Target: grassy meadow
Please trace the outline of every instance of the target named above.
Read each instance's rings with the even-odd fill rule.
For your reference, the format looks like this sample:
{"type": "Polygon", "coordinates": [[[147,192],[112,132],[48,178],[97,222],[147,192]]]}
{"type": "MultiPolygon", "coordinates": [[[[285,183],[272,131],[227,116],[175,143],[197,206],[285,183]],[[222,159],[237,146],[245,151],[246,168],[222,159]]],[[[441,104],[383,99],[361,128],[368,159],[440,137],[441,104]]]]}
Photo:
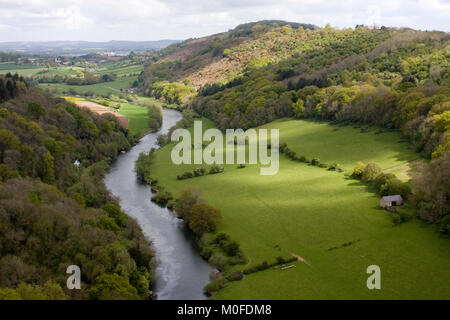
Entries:
{"type": "MultiPolygon", "coordinates": [[[[174,166],[170,158],[173,143],[157,151],[152,168],[152,177],[176,196],[188,188],[200,190],[205,202],[220,209],[224,220],[217,231],[226,233],[239,243],[250,265],[260,264],[264,261],[273,262],[278,256],[289,257],[293,254],[300,256],[308,262],[295,262],[296,268],[282,271],[271,269],[245,276],[243,280],[230,283],[213,298],[220,299],[415,299],[450,298],[450,273],[441,266],[450,265],[450,241],[440,237],[434,228],[414,220],[395,227],[386,211],[379,209],[379,197],[358,181],[347,178],[344,174],[292,161],[280,154],[280,168],[278,174],[273,176],[260,176],[259,165],[251,165],[244,169],[237,169],[237,165],[225,165],[225,173],[178,181],[175,176],[199,167],[195,165],[174,166]],[[366,286],[367,275],[366,270],[369,265],[378,265],[381,269],[381,290],[369,291],[366,286]]],[[[418,158],[404,143],[399,143],[400,134],[393,132],[376,135],[372,132],[362,133],[357,128],[332,126],[313,122],[288,120],[274,122],[263,127],[280,128],[280,141],[285,142],[300,155],[319,158],[326,163],[338,162],[345,170],[350,170],[357,161],[375,161],[385,169],[398,167],[418,158]]],[[[204,129],[214,126],[212,122],[204,119],[204,129]]],[[[241,264],[237,269],[244,269],[241,264]]]]}
{"type": "Polygon", "coordinates": [[[0,74],[5,74],[9,73],[13,74],[17,73],[22,76],[31,76],[47,68],[42,66],[28,65],[18,64],[7,62],[3,62],[5,63],[0,63],[0,74]]]}
{"type": "Polygon", "coordinates": [[[89,85],[75,85],[61,84],[57,83],[55,84],[51,84],[43,83],[38,85],[43,89],[47,89],[51,90],[55,88],[60,92],[68,92],[72,89],[77,93],[75,94],[85,95],[92,92],[98,95],[106,95],[110,93],[119,93],[121,88],[130,88],[132,84],[137,78],[136,76],[131,76],[127,77],[121,77],[114,81],[95,84],[89,85]]]}
{"type": "Polygon", "coordinates": [[[138,105],[130,103],[120,103],[121,107],[118,113],[126,117],[130,120],[128,127],[132,134],[138,134],[143,133],[149,130],[149,126],[148,107],[138,105]]]}

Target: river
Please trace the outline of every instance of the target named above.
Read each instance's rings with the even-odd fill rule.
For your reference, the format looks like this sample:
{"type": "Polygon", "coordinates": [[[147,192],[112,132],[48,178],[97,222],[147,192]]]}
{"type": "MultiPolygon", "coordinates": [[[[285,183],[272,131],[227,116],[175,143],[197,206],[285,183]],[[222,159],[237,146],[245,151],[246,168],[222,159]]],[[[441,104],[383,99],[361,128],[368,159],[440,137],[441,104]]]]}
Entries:
{"type": "Polygon", "coordinates": [[[120,205],[127,214],[137,220],[146,236],[152,243],[158,263],[156,271],[156,279],[153,285],[153,292],[156,293],[156,298],[162,300],[182,300],[205,299],[203,288],[209,281],[209,275],[214,269],[201,258],[192,238],[183,225],[181,220],[177,219],[167,208],[161,208],[150,201],[152,194],[149,186],[140,184],[134,171],[135,162],[141,152],[148,152],[152,147],[157,148],[157,134],[166,133],[177,121],[181,119],[181,115],[179,111],[164,109],[163,114],[163,123],[160,132],[149,134],[142,138],[138,144],[125,154],[120,155],[112,165],[105,179],[106,185],[113,195],[120,198],[120,205]]]}

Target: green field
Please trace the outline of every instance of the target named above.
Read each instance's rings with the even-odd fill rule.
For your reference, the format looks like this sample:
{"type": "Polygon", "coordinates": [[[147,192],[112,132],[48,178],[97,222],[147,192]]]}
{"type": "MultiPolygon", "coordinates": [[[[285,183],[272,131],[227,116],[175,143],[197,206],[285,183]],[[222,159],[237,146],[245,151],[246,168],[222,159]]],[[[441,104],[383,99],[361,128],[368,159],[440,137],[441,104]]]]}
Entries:
{"type": "Polygon", "coordinates": [[[84,95],[90,92],[92,92],[98,95],[106,95],[110,93],[119,93],[121,88],[131,88],[132,84],[137,78],[136,76],[132,76],[128,77],[123,77],[111,82],[107,82],[90,85],[78,85],[56,84],[38,84],[43,89],[51,89],[55,88],[61,92],[69,92],[70,89],[73,89],[77,94],[84,95]]]}
{"type": "Polygon", "coordinates": [[[137,105],[129,103],[120,103],[121,107],[118,113],[130,119],[128,127],[132,134],[136,134],[143,133],[149,130],[149,126],[148,107],[142,106],[137,105]]]}
{"type": "Polygon", "coordinates": [[[13,74],[17,73],[22,76],[30,76],[35,74],[47,68],[44,68],[46,67],[31,65],[24,65],[12,63],[0,63],[0,74],[5,74],[9,73],[13,74]]]}
{"type": "MultiPolygon", "coordinates": [[[[251,265],[259,264],[264,261],[273,262],[279,256],[287,257],[295,254],[304,258],[309,264],[296,262],[296,268],[284,271],[272,269],[245,276],[243,280],[231,283],[216,295],[216,299],[413,299],[450,298],[450,274],[445,267],[450,265],[450,241],[439,236],[432,226],[427,226],[416,220],[394,227],[388,213],[378,208],[379,198],[358,181],[347,178],[343,174],[292,161],[280,155],[280,172],[274,176],[260,176],[258,165],[251,165],[244,169],[237,169],[235,165],[225,165],[225,173],[186,180],[178,181],[175,176],[199,166],[193,165],[174,166],[169,158],[173,144],[157,151],[152,170],[152,177],[158,180],[160,185],[177,195],[183,190],[190,188],[201,190],[204,201],[222,210],[223,222],[218,231],[227,233],[238,242],[251,265]],[[366,268],[371,265],[378,265],[381,269],[381,290],[369,291],[366,286],[366,268]],[[327,250],[349,242],[354,244],[331,251],[327,250]]],[[[302,121],[280,121],[264,126],[280,129],[280,140],[307,157],[318,157],[325,162],[338,162],[348,170],[358,161],[376,161],[384,168],[392,168],[417,158],[404,143],[398,143],[401,135],[394,132],[378,135],[371,133],[360,133],[359,129],[343,127],[336,131],[334,126],[302,121]]],[[[212,123],[205,120],[204,128],[211,127],[212,123]]]]}

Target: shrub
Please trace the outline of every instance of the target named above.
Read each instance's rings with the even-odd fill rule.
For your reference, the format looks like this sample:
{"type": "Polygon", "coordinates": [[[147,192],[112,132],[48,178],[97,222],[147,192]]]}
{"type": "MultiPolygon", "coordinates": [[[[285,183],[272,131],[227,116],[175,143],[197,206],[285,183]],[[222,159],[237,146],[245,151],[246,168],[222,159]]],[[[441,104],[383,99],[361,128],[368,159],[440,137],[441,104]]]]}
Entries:
{"type": "Polygon", "coordinates": [[[221,241],[221,246],[228,256],[236,256],[239,252],[239,245],[236,241],[228,240],[224,240],[223,243],[221,241]]]}
{"type": "Polygon", "coordinates": [[[217,209],[209,205],[205,204],[197,204],[191,208],[189,218],[189,227],[195,234],[200,235],[204,234],[206,232],[213,232],[220,223],[222,218],[220,210],[217,209]]]}
{"type": "Polygon", "coordinates": [[[402,221],[399,213],[393,212],[392,214],[391,212],[391,217],[394,224],[395,225],[397,225],[401,223],[402,221]]]}
{"type": "Polygon", "coordinates": [[[224,268],[227,264],[227,258],[221,254],[219,253],[213,253],[209,259],[208,260],[209,263],[214,266],[220,270],[223,270],[224,268]]]}
{"type": "Polygon", "coordinates": [[[238,169],[242,169],[247,167],[248,166],[244,163],[242,163],[238,165],[238,169]]]}
{"type": "Polygon", "coordinates": [[[311,164],[315,166],[319,166],[320,164],[320,159],[316,158],[314,158],[311,160],[311,164]]]}
{"type": "Polygon", "coordinates": [[[204,287],[204,291],[208,293],[209,294],[211,294],[220,290],[221,289],[225,288],[227,284],[227,280],[224,278],[220,278],[212,281],[204,287]]]}
{"type": "Polygon", "coordinates": [[[171,193],[166,191],[161,191],[151,198],[152,201],[163,207],[166,207],[169,201],[174,199],[171,193]]]}
{"type": "Polygon", "coordinates": [[[186,172],[182,174],[177,176],[178,181],[179,180],[182,180],[189,179],[194,177],[194,174],[191,172],[186,172]]]}
{"type": "Polygon", "coordinates": [[[339,169],[339,165],[336,163],[334,163],[330,165],[328,169],[331,171],[335,171],[339,169]]]}
{"type": "Polygon", "coordinates": [[[365,164],[361,162],[358,162],[352,172],[351,177],[355,179],[362,179],[363,173],[364,172],[365,164]]]}
{"type": "Polygon", "coordinates": [[[210,169],[209,174],[216,174],[224,172],[224,167],[223,167],[219,165],[215,165],[210,169]]]}
{"type": "Polygon", "coordinates": [[[204,176],[206,173],[206,169],[202,168],[198,168],[194,170],[194,176],[198,177],[199,176],[204,176]]]}
{"type": "Polygon", "coordinates": [[[440,232],[444,234],[449,234],[450,232],[450,215],[446,215],[446,216],[442,218],[440,226],[440,232]]]}
{"type": "Polygon", "coordinates": [[[228,281],[239,281],[243,279],[244,275],[242,271],[235,271],[231,273],[227,278],[228,281]]]}

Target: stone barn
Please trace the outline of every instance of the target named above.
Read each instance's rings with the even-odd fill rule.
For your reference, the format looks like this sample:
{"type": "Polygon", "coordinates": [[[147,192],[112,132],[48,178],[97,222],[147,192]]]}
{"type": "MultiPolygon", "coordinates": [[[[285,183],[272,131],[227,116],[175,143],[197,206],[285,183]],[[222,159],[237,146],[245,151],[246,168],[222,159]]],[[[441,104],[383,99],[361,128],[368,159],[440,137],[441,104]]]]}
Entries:
{"type": "Polygon", "coordinates": [[[394,195],[390,196],[387,196],[383,197],[380,201],[380,207],[382,208],[386,208],[403,205],[403,198],[399,195],[394,195]]]}

